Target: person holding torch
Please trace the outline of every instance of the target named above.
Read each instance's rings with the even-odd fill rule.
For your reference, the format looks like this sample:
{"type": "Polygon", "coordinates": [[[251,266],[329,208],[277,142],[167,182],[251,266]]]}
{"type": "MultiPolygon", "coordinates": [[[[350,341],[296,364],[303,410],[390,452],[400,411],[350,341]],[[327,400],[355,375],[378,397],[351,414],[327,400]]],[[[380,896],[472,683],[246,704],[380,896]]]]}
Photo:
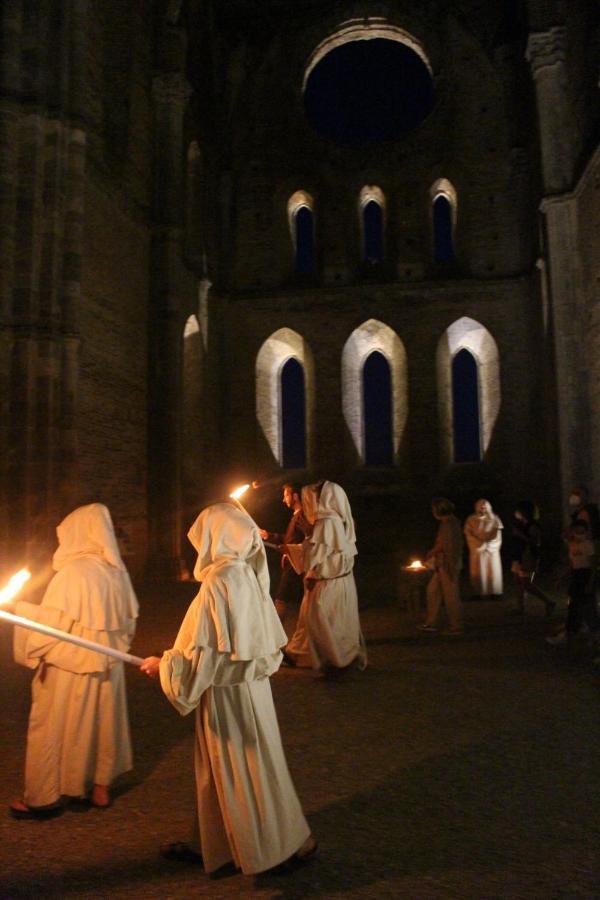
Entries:
{"type": "Polygon", "coordinates": [[[182,622],[174,646],[160,657],[148,657],[140,667],[149,677],[158,677],[166,697],[182,716],[195,711],[196,727],[195,761],[198,819],[196,836],[191,843],[175,842],[160,849],[164,857],[180,862],[201,863],[208,874],[226,874],[228,868],[241,869],[244,874],[256,874],[286,864],[290,869],[315,855],[317,847],[304,816],[289,773],[281,741],[269,678],[279,668],[286,637],[269,594],[269,578],[264,547],[255,523],[235,499],[213,503],[201,512],[187,535],[198,554],[193,576],[202,584],[182,622]]]}
{"type": "MultiPolygon", "coordinates": [[[[110,804],[110,786],[115,777],[132,768],[132,755],[126,699],[123,661],[47,635],[17,627],[14,640],[16,661],[35,670],[28,730],[23,799],[12,802],[8,811],[15,819],[44,818],[61,812],[64,798],[86,798],[95,806],[106,809],[110,804]]],[[[57,527],[59,545],[53,557],[54,575],[39,606],[23,601],[15,602],[16,612],[25,617],[119,652],[128,650],[135,631],[139,603],[120,555],[109,510],[99,502],[76,508],[57,527]]]]}

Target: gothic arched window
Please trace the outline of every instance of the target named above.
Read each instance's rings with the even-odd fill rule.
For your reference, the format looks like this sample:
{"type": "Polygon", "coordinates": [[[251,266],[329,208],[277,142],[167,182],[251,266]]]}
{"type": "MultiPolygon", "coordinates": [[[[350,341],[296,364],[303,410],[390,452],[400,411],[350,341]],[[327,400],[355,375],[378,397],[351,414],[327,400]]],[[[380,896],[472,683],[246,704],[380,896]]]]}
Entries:
{"type": "Polygon", "coordinates": [[[294,252],[294,269],[299,274],[312,274],[315,270],[314,210],[313,198],[305,191],[298,191],[288,200],[288,217],[294,252]]]}
{"type": "Polygon", "coordinates": [[[312,353],[306,341],[297,332],[285,327],[277,330],[264,341],[256,357],[256,411],[258,423],[274,459],[283,468],[297,468],[310,465],[314,440],[314,412],[315,398],[314,365],[312,353]]]}
{"type": "Polygon", "coordinates": [[[364,461],[366,465],[393,465],[392,384],[390,365],[385,356],[380,351],[372,351],[365,361],[362,374],[364,433],[364,461]]]}
{"type": "Polygon", "coordinates": [[[304,369],[299,361],[292,357],[286,361],[282,368],[280,376],[281,406],[281,463],[284,468],[303,468],[306,463],[306,413],[304,369]]]}
{"type": "Polygon", "coordinates": [[[364,261],[371,264],[383,261],[383,211],[380,205],[375,200],[371,200],[363,208],[364,255],[364,261]]]}
{"type": "Polygon", "coordinates": [[[482,460],[488,452],[500,410],[501,402],[500,363],[498,348],[492,334],[480,323],[466,316],[452,323],[442,335],[438,344],[436,359],[440,424],[443,460],[446,465],[456,462],[476,462],[482,460]]]}
{"type": "Polygon", "coordinates": [[[373,265],[382,262],[384,258],[385,197],[379,187],[367,185],[362,188],[359,198],[359,205],[360,223],[362,238],[362,254],[363,262],[373,265]]]}
{"type": "Polygon", "coordinates": [[[455,189],[447,179],[438,179],[430,189],[430,195],[432,207],[433,256],[435,263],[452,263],[455,259],[454,236],[457,214],[457,197],[455,189]]]}
{"type": "Polygon", "coordinates": [[[477,361],[468,349],[461,349],[454,357],[452,361],[452,402],[454,463],[478,462],[481,460],[481,437],[480,422],[479,377],[477,361]]]}
{"type": "Polygon", "coordinates": [[[389,326],[377,320],[369,319],[354,330],[345,343],[342,354],[342,396],[344,417],[358,458],[365,465],[396,465],[399,460],[400,450],[408,413],[408,383],[406,352],[401,340],[389,326]]]}
{"type": "Polygon", "coordinates": [[[295,268],[298,273],[303,274],[309,274],[314,272],[314,239],[313,216],[312,211],[306,206],[300,207],[295,215],[296,238],[295,259],[295,268]]]}
{"type": "Polygon", "coordinates": [[[450,203],[447,197],[441,194],[435,199],[433,206],[434,253],[434,258],[435,262],[452,262],[454,259],[453,238],[452,233],[452,212],[450,203]]]}

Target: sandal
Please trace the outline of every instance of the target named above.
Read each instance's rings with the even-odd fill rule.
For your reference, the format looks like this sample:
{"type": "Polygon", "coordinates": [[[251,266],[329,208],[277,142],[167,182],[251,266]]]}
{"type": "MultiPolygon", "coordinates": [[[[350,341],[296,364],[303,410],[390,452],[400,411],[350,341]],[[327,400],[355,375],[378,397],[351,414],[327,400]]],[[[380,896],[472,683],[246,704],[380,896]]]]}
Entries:
{"type": "Polygon", "coordinates": [[[11,817],[17,820],[43,820],[50,819],[62,814],[65,811],[63,805],[59,803],[44,807],[30,807],[22,801],[18,800],[9,805],[9,813],[11,817]]]}
{"type": "Polygon", "coordinates": [[[168,860],[189,864],[203,864],[203,860],[201,854],[193,850],[186,842],[175,842],[162,845],[160,849],[160,853],[162,857],[168,860]]]}

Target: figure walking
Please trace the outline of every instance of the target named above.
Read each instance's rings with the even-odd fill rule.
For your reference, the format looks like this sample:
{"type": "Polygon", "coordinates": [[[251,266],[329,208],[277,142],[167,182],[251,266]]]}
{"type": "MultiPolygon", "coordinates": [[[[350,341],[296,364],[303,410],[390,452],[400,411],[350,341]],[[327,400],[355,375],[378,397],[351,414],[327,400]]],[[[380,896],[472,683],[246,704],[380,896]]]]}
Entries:
{"type": "Polygon", "coordinates": [[[181,715],[196,712],[195,770],[198,808],[198,836],[191,844],[178,842],[163,847],[163,855],[173,860],[201,862],[209,875],[229,866],[253,875],[285,863],[300,864],[315,855],[317,846],[303,814],[286,763],[268,677],[278,670],[286,637],[269,594],[269,577],[263,544],[254,521],[233,500],[212,504],[200,514],[187,534],[198,555],[193,574],[202,587],[186,613],[173,647],[160,657],[147,657],[141,669],[152,678],[158,675],[166,697],[181,715]]]}
{"type": "MultiPolygon", "coordinates": [[[[15,660],[35,670],[28,730],[23,800],[13,802],[9,809],[14,818],[41,818],[61,811],[63,798],[88,798],[94,807],[110,806],[110,786],[114,778],[132,768],[132,753],[127,709],[123,663],[103,654],[17,627],[15,633],[15,660]]],[[[109,511],[99,502],[75,509],[57,528],[59,545],[53,557],[54,575],[39,606],[21,600],[16,603],[17,614],[122,651],[128,651],[135,632],[138,604],[130,579],[120,555],[109,511]]]]}

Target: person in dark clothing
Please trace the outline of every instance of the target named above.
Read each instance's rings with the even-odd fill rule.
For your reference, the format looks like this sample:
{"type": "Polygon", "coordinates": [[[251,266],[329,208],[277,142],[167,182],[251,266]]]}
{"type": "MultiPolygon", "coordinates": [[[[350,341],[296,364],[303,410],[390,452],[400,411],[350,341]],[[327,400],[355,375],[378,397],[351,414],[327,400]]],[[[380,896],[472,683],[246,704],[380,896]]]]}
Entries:
{"type": "Polygon", "coordinates": [[[523,614],[525,610],[525,595],[529,594],[538,598],[545,604],[547,618],[552,615],[556,605],[534,582],[539,569],[541,550],[541,530],[537,522],[537,511],[534,503],[530,501],[522,501],[516,507],[513,515],[512,534],[512,554],[511,571],[514,577],[517,594],[517,605],[516,612],[523,614]]]}
{"type": "Polygon", "coordinates": [[[570,572],[568,589],[569,603],[565,627],[557,635],[547,638],[547,642],[553,645],[561,644],[580,632],[583,625],[586,625],[593,639],[597,641],[600,634],[600,619],[597,609],[595,593],[596,549],[592,536],[592,531],[587,519],[582,518],[575,520],[567,530],[565,537],[568,548],[570,572]]]}
{"type": "MultiPolygon", "coordinates": [[[[569,497],[569,503],[570,525],[573,526],[578,520],[582,520],[586,521],[589,527],[591,539],[596,542],[600,540],[600,514],[597,504],[590,501],[589,493],[586,487],[582,486],[578,486],[573,488],[569,497]]],[[[564,536],[568,541],[568,528],[564,536]]]]}
{"type": "Polygon", "coordinates": [[[289,604],[300,602],[304,590],[302,576],[295,572],[285,551],[285,544],[301,544],[305,538],[311,534],[312,527],[303,513],[301,501],[301,488],[299,484],[289,483],[283,486],[282,502],[293,512],[285,533],[269,532],[263,529],[259,529],[260,536],[265,541],[277,545],[281,552],[281,575],[274,595],[275,605],[280,618],[284,617],[289,604]]]}

